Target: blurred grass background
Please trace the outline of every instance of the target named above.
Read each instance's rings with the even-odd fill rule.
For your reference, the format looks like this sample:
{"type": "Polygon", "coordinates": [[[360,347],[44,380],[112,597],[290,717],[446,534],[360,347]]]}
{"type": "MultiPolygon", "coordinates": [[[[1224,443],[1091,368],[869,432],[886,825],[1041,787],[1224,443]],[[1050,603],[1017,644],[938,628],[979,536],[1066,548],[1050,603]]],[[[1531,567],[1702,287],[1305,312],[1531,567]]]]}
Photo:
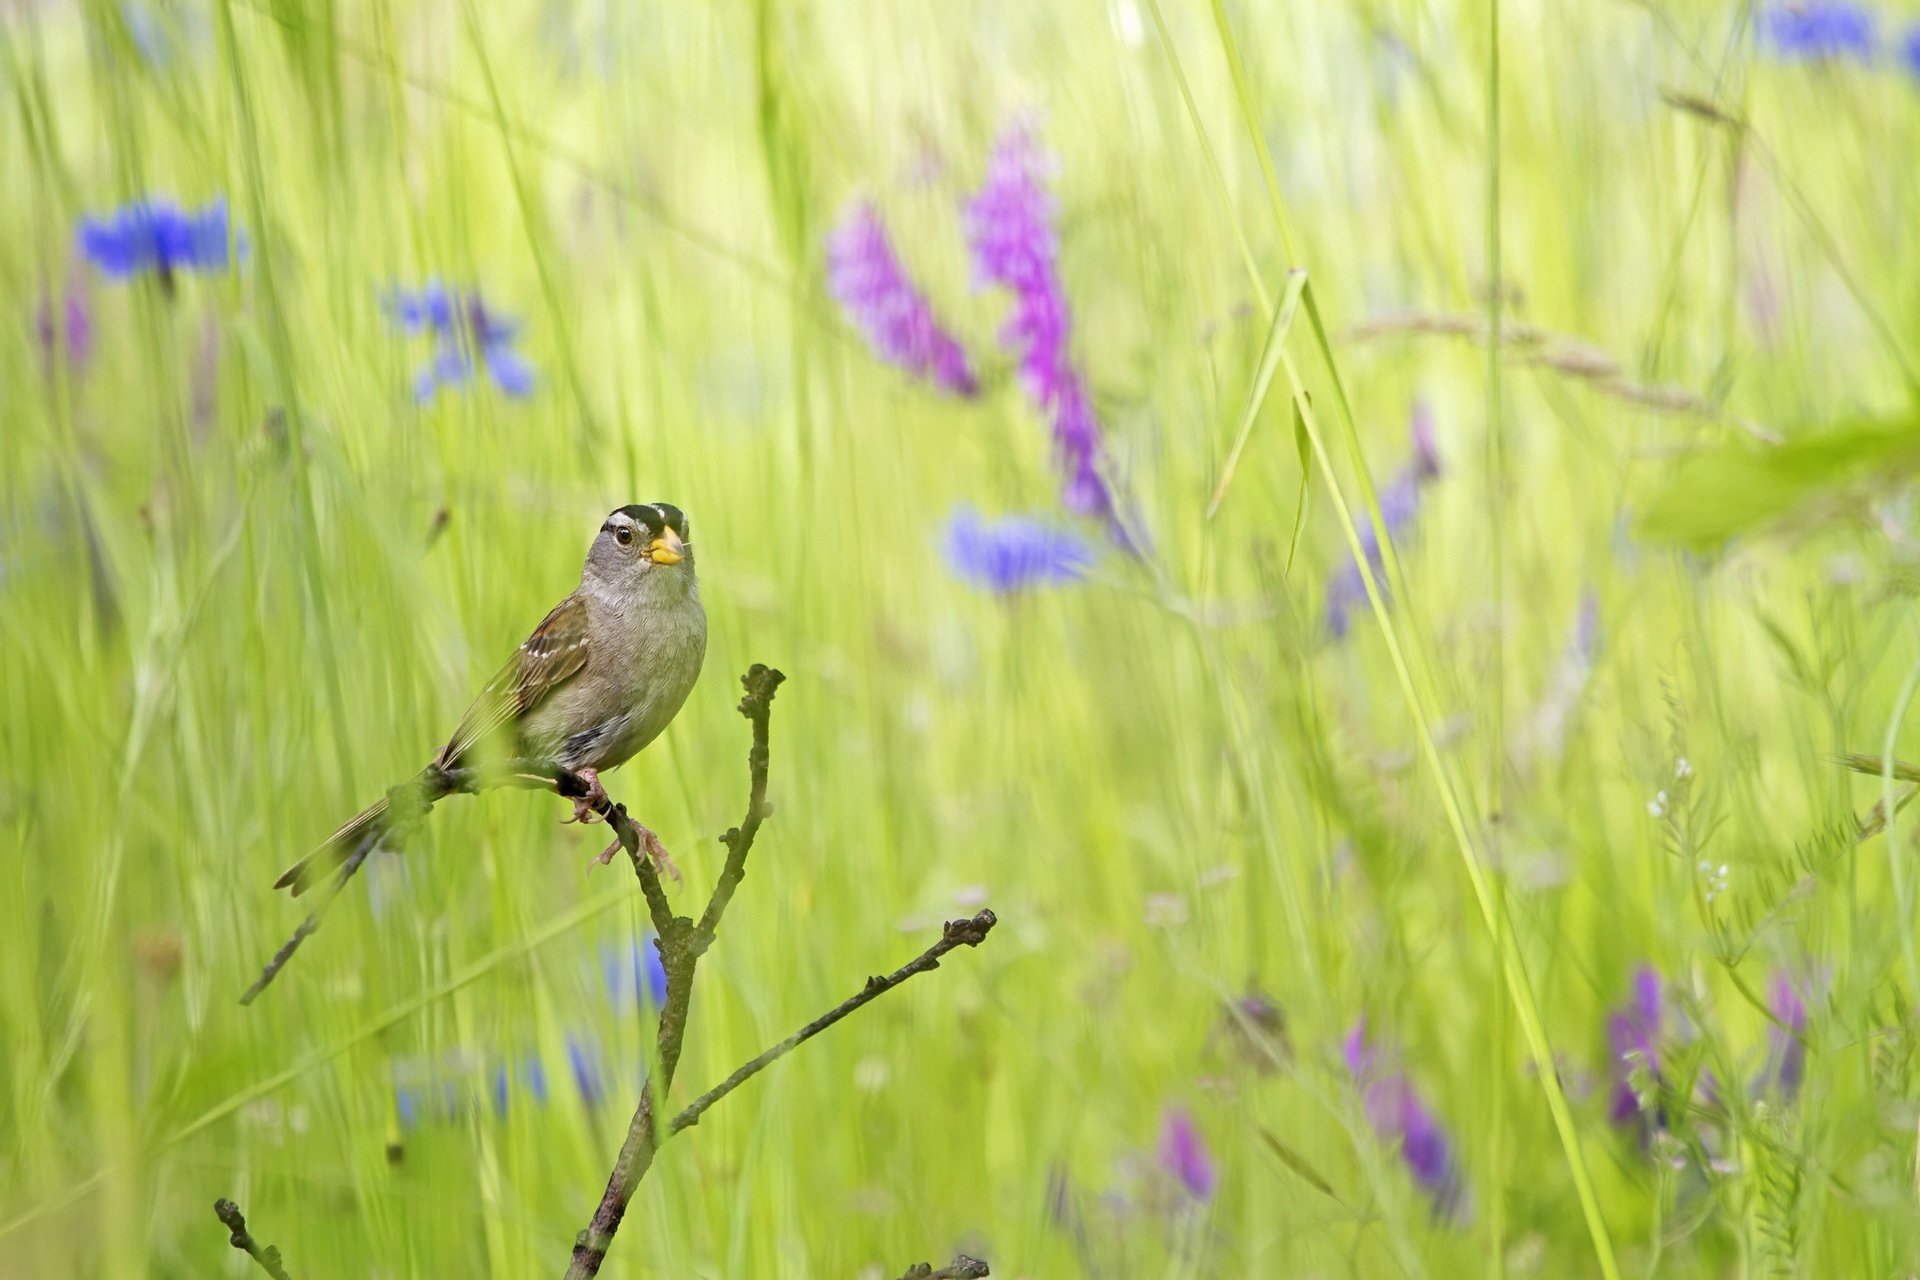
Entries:
{"type": "MultiPolygon", "coordinates": [[[[302,913],[266,890],[275,871],[434,750],[481,681],[571,585],[598,519],[625,501],[672,500],[692,516],[713,640],[705,676],[668,736],[608,782],[672,847],[700,899],[746,792],[735,676],[754,660],[789,672],[774,715],[773,817],[699,987],[677,1094],[691,1093],[930,942],[941,918],[993,905],[994,939],[793,1055],[664,1151],[611,1255],[609,1275],[883,1277],[964,1246],[1007,1275],[1599,1275],[1596,1250],[1377,622],[1363,606],[1339,642],[1321,616],[1348,542],[1316,476],[1297,558],[1287,554],[1302,470],[1281,375],[1216,518],[1205,514],[1254,381],[1267,328],[1237,237],[1271,299],[1305,266],[1375,480],[1403,465],[1416,403],[1431,413],[1441,470],[1401,536],[1393,618],[1536,996],[1624,1274],[1899,1276],[1917,1249],[1910,881],[1854,824],[1881,789],[1834,766],[1838,752],[1920,747],[1894,713],[1916,642],[1914,514],[1898,486],[1850,486],[1782,529],[1683,556],[1635,522],[1688,455],[1753,452],[1907,405],[1920,293],[1914,222],[1920,86],[1893,58],[1790,58],[1738,4],[1501,5],[1499,148],[1489,135],[1490,11],[1484,4],[1003,3],[19,3],[5,10],[0,376],[0,682],[0,1274],[31,1276],[243,1275],[208,1207],[231,1194],[299,1276],[556,1273],[606,1178],[651,1042],[625,967],[646,913],[555,800],[511,792],[446,803],[411,850],[375,864],[256,1007],[233,1001],[302,913]],[[1109,546],[1085,583],[996,598],[954,578],[941,554],[948,511],[1045,512],[1056,500],[1046,429],[995,343],[1005,295],[971,288],[960,214],[1001,128],[1025,117],[1055,157],[1061,275],[1116,478],[1150,538],[1140,557],[1109,546]],[[826,291],[822,239],[863,193],[976,361],[982,395],[945,397],[875,359],[826,291]],[[439,277],[520,318],[537,391],[409,394],[428,343],[399,333],[381,297],[439,277]],[[75,250],[78,221],[147,196],[227,201],[248,248],[233,271],[111,283],[75,250]],[[1450,1137],[1466,1204],[1440,1216],[1369,1117],[1340,1045],[1363,1016],[1450,1137]],[[1669,1010],[1647,1124],[1611,1125],[1608,1016],[1644,964],[1661,974],[1669,1010]],[[1753,1099],[1776,972],[1805,993],[1805,1084],[1753,1099]],[[1498,166],[1503,318],[1555,336],[1487,361],[1489,181],[1498,166]],[[1202,1195],[1158,1150],[1185,1113],[1217,1175],[1202,1195]],[[88,321],[85,348],[37,330],[74,300],[88,321]],[[1259,166],[1270,154],[1292,254],[1259,166]]],[[[1339,467],[1352,456],[1328,364],[1301,318],[1288,343],[1339,467]]]]}

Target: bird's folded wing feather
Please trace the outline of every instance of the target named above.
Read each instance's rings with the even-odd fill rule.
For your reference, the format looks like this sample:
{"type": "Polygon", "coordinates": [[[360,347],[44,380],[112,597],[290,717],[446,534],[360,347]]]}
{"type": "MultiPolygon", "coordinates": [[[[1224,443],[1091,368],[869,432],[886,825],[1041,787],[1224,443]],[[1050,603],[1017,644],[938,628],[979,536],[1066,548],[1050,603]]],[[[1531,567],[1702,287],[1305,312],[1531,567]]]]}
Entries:
{"type": "Polygon", "coordinates": [[[436,762],[442,767],[455,767],[470,748],[504,726],[519,721],[586,666],[589,655],[589,620],[586,600],[576,592],[552,610],[516,652],[513,658],[492,678],[467,712],[436,762]]]}

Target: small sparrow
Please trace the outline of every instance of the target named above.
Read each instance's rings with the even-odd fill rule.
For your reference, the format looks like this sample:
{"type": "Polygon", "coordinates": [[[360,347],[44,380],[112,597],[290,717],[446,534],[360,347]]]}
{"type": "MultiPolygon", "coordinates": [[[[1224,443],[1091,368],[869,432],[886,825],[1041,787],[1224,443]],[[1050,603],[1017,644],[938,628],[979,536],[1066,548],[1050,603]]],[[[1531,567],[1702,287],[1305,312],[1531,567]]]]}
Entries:
{"type": "MultiPolygon", "coordinates": [[[[701,669],[706,646],[706,619],[698,591],[686,516],[671,504],[626,505],[609,514],[587,554],[579,587],[551,611],[478,697],[426,772],[460,768],[491,758],[519,757],[548,760],[579,775],[589,786],[588,796],[575,799],[573,821],[591,821],[593,807],[607,803],[597,775],[624,763],[659,735],[683,705],[701,669]]],[[[283,872],[274,885],[298,896],[348,859],[370,826],[384,822],[389,802],[383,798],[340,827],[322,846],[283,872]]],[[[665,860],[656,837],[640,828],[651,853],[665,860]]],[[[620,847],[617,840],[597,859],[605,864],[620,847]]]]}

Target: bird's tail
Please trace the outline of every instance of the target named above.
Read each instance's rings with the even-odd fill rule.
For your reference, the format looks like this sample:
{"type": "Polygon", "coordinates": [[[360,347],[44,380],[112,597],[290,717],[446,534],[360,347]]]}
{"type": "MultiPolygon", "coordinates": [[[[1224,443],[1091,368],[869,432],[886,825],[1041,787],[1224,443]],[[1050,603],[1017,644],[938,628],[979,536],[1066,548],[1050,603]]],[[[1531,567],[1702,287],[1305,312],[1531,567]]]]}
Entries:
{"type": "Polygon", "coordinates": [[[383,797],[341,826],[319,846],[283,871],[273,885],[274,889],[289,888],[293,897],[298,897],[338,869],[357,861],[355,854],[384,835],[390,806],[387,798],[383,797]]]}

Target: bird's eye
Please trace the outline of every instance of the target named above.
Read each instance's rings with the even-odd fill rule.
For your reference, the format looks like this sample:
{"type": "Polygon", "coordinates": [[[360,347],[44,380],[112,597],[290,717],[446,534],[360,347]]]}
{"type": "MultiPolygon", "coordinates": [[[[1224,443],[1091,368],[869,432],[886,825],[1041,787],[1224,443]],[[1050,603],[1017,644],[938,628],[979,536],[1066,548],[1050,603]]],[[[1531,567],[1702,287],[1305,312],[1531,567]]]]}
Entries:
{"type": "Polygon", "coordinates": [[[623,546],[628,546],[633,542],[634,536],[632,528],[623,526],[615,529],[614,535],[618,543],[623,546]]]}

